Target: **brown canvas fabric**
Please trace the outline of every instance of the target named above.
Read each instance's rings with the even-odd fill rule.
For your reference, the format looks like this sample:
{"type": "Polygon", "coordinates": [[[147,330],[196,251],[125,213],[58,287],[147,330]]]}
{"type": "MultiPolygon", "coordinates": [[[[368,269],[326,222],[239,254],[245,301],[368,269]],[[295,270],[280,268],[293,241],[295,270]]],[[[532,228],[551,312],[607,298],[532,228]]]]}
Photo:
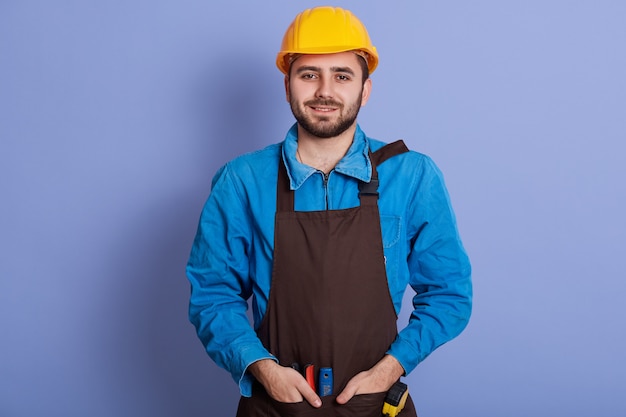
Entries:
{"type": "MultiPolygon", "coordinates": [[[[289,188],[286,170],[281,159],[277,189],[277,210],[275,221],[274,265],[268,308],[258,331],[259,336],[264,345],[284,366],[314,364],[317,371],[322,367],[332,367],[334,375],[334,389],[331,396],[322,397],[323,407],[317,410],[305,402],[290,404],[280,403],[270,398],[259,384],[255,384],[251,398],[242,397],[237,417],[260,417],[311,416],[380,417],[385,393],[357,395],[344,405],[337,404],[334,400],[353,376],[372,367],[382,358],[397,335],[396,316],[387,283],[376,191],[360,194],[361,206],[347,209],[306,212],[294,212],[294,194],[289,188]]],[[[378,184],[376,166],[395,155],[407,151],[403,142],[397,141],[372,154],[373,184],[378,184]]],[[[417,417],[410,398],[401,416],[417,417]]]]}

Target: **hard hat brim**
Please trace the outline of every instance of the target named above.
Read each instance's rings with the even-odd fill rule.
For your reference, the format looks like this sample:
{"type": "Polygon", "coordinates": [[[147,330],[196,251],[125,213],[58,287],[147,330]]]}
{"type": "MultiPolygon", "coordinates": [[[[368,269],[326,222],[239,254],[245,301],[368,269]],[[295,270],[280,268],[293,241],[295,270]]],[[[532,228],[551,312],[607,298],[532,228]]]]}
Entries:
{"type": "Polygon", "coordinates": [[[288,75],[292,61],[289,57],[296,55],[300,56],[303,55],[325,55],[352,51],[366,59],[369,74],[372,74],[378,65],[378,55],[374,46],[372,52],[363,48],[339,48],[329,51],[329,48],[310,48],[305,50],[291,51],[282,51],[277,54],[276,63],[277,67],[283,74],[288,75]]]}

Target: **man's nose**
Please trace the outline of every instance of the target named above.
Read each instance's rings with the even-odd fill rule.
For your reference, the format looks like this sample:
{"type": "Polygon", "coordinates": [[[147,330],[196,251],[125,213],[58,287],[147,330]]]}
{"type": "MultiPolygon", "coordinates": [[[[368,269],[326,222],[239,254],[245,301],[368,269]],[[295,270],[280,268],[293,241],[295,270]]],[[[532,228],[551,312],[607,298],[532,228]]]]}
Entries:
{"type": "Polygon", "coordinates": [[[322,98],[329,98],[333,97],[333,86],[332,79],[329,77],[324,76],[319,78],[318,87],[316,92],[316,96],[322,98]]]}

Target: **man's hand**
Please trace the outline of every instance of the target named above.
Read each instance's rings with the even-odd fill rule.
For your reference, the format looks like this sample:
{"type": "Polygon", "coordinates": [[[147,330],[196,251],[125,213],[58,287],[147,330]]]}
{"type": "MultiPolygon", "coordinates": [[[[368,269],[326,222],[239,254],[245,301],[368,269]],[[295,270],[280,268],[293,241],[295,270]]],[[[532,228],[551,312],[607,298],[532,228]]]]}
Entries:
{"type": "Polygon", "coordinates": [[[265,388],[267,392],[274,400],[285,403],[294,403],[303,401],[303,399],[310,403],[314,407],[320,407],[322,403],[318,395],[314,392],[301,374],[292,368],[284,367],[269,359],[265,359],[252,363],[248,369],[254,376],[265,388]]]}
{"type": "Polygon", "coordinates": [[[336,399],[337,403],[344,404],[348,402],[354,395],[387,392],[391,387],[404,373],[404,369],[396,359],[389,355],[384,356],[375,366],[368,370],[361,372],[353,377],[336,399]]]}

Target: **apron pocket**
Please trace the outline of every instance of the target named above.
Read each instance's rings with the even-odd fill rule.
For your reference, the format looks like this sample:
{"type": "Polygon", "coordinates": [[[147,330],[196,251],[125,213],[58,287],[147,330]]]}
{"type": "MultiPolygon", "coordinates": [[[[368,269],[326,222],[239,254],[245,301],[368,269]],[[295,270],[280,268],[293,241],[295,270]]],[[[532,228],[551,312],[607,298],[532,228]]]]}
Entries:
{"type": "Polygon", "coordinates": [[[329,416],[328,411],[332,405],[328,398],[330,397],[324,397],[322,406],[318,409],[313,407],[306,401],[294,403],[283,403],[272,399],[271,402],[275,411],[282,417],[297,417],[320,416],[329,416]]]}
{"type": "Polygon", "coordinates": [[[283,403],[273,400],[271,402],[278,413],[281,417],[380,417],[386,392],[381,393],[356,395],[346,404],[342,405],[335,403],[336,396],[326,396],[322,398],[323,405],[319,408],[314,408],[308,402],[304,401],[296,403],[283,403]]]}
{"type": "Polygon", "coordinates": [[[381,415],[386,392],[380,393],[355,395],[346,405],[339,405],[337,403],[335,408],[337,417],[380,417],[381,415]]]}

